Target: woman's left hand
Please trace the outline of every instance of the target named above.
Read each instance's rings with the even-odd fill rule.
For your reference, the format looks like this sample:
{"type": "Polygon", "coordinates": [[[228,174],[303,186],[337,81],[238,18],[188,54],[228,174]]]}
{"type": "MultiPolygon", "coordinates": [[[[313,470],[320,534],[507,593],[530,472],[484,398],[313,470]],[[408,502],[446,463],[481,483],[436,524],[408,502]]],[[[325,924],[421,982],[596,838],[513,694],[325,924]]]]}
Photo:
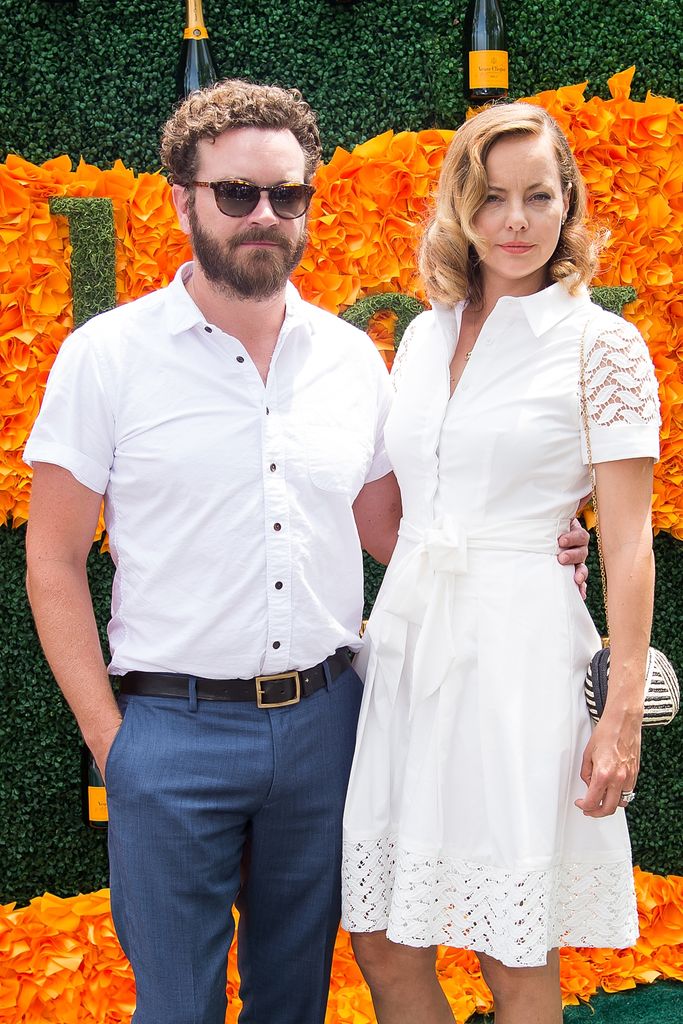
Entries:
{"type": "Polygon", "coordinates": [[[575,802],[586,816],[605,817],[627,803],[621,795],[633,793],[639,768],[643,709],[643,696],[652,613],[654,578],[651,519],[652,463],[650,459],[638,458],[597,464],[595,468],[604,564],[609,586],[607,615],[610,635],[610,666],[609,685],[605,709],[585,749],[580,774],[588,789],[584,797],[575,802]]]}
{"type": "Polygon", "coordinates": [[[586,816],[597,817],[609,816],[620,806],[626,806],[627,802],[622,799],[622,794],[634,791],[639,769],[641,737],[642,715],[622,713],[610,715],[607,710],[595,727],[584,752],[580,775],[588,787],[585,797],[576,800],[575,804],[586,816]]]}

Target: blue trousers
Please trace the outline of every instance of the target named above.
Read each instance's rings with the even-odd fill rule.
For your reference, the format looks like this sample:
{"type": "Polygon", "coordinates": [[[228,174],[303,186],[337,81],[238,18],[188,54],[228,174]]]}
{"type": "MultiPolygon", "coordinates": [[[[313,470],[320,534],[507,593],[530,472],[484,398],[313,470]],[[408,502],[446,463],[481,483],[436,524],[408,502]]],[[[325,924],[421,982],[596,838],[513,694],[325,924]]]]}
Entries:
{"type": "Polygon", "coordinates": [[[137,998],[134,1024],[225,1024],[227,954],[234,935],[233,905],[240,911],[238,952],[243,1006],[239,1024],[324,1024],[333,947],[340,915],[341,818],[354,745],[362,684],[351,667],[325,688],[289,707],[265,710],[250,704],[178,698],[121,697],[124,722],[112,746],[106,770],[107,778],[112,912],[117,933],[135,974],[137,998]]]}

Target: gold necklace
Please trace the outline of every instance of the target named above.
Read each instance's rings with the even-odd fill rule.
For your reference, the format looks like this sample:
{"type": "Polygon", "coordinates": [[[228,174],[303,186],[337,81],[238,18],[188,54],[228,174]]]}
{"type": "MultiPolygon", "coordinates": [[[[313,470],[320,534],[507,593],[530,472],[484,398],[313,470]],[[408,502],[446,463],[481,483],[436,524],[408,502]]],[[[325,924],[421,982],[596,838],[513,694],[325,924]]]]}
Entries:
{"type": "MultiPolygon", "coordinates": [[[[473,350],[469,350],[469,351],[465,353],[465,363],[469,362],[473,350]]],[[[451,372],[449,375],[451,387],[455,384],[455,374],[451,372]]]]}
{"type": "MultiPolygon", "coordinates": [[[[475,329],[475,333],[473,347],[477,339],[484,321],[485,319],[480,320],[474,325],[475,329]]],[[[466,352],[465,353],[465,363],[467,363],[472,355],[473,348],[466,352]]],[[[454,373],[450,373],[450,383],[453,387],[455,383],[455,377],[454,373]]]]}

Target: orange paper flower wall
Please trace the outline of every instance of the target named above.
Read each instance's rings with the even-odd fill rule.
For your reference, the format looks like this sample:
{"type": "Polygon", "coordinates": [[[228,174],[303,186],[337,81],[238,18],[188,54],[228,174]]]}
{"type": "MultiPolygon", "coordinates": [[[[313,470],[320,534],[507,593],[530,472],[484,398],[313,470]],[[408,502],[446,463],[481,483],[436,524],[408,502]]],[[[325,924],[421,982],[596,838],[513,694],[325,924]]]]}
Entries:
{"type": "MultiPolygon", "coordinates": [[[[125,1024],[130,1018],[135,1002],[133,975],[116,939],[110,916],[108,890],[63,900],[49,895],[34,899],[28,908],[0,907],[0,1023],[5,1024],[125,1024]]],[[[634,868],[641,932],[637,945],[628,950],[588,949],[563,949],[561,955],[561,983],[565,1005],[588,999],[600,988],[613,993],[661,978],[683,980],[683,878],[651,875],[634,868]]],[[[372,1024],[375,1020],[368,990],[353,959],[348,935],[340,930],[335,951],[327,1024],[372,1024]]],[[[473,953],[454,949],[440,949],[438,973],[459,1024],[476,1012],[490,1012],[493,1003],[473,953]]],[[[225,1024],[234,1024],[241,1005],[237,996],[238,978],[234,946],[230,953],[228,991],[230,1003],[225,1024]]]]}
{"type": "MultiPolygon", "coordinates": [[[[119,162],[107,172],[82,163],[74,170],[65,156],[38,167],[12,155],[0,169],[0,341],[0,416],[2,420],[2,454],[0,458],[0,522],[22,523],[27,517],[29,473],[21,461],[23,445],[37,412],[46,377],[59,346],[72,325],[67,222],[49,214],[48,199],[54,195],[107,196],[113,200],[117,243],[117,295],[122,303],[167,283],[190,250],[175,221],[168,185],[161,175],[135,175],[119,162]]],[[[549,109],[567,133],[592,194],[592,215],[612,231],[598,284],[633,284],[639,299],[625,312],[646,337],[657,369],[663,413],[662,457],[655,474],[654,525],[683,539],[683,378],[677,329],[683,314],[683,106],[673,100],[649,96],[643,103],[628,99],[633,68],[610,79],[611,99],[584,99],[585,84],[543,93],[530,100],[549,109]]],[[[338,313],[366,294],[394,290],[424,297],[415,273],[414,246],[425,217],[451,131],[434,131],[386,133],[347,152],[340,149],[319,172],[312,210],[310,246],[294,278],[305,298],[338,313]]],[[[393,356],[390,315],[379,318],[371,333],[389,365],[393,356]]]]}

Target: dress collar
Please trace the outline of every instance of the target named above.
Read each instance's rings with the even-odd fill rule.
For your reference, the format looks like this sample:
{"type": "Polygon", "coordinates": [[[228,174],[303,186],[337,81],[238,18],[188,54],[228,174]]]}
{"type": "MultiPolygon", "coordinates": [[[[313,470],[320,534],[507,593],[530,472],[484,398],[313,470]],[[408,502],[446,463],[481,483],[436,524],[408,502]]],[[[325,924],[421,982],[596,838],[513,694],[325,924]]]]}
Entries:
{"type": "MultiPolygon", "coordinates": [[[[578,309],[590,303],[590,295],[585,285],[581,285],[576,295],[571,295],[563,282],[558,282],[531,295],[518,297],[508,296],[500,297],[491,315],[498,313],[504,314],[504,309],[518,305],[524,313],[534,336],[540,337],[578,309]]],[[[458,335],[463,309],[467,306],[467,300],[463,300],[453,307],[434,302],[433,306],[438,320],[447,334],[458,335]]]]}
{"type": "Polygon", "coordinates": [[[583,306],[590,304],[590,295],[585,285],[581,285],[575,295],[571,294],[563,282],[558,282],[534,294],[513,299],[508,299],[509,302],[518,302],[526,316],[530,327],[536,337],[540,337],[570,315],[583,306]]]}

